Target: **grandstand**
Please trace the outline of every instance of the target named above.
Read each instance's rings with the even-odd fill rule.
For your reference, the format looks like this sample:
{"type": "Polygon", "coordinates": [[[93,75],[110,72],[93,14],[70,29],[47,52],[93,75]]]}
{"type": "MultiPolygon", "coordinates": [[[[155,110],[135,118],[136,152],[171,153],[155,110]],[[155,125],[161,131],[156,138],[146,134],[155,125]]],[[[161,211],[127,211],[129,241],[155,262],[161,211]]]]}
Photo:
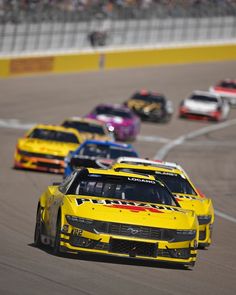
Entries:
{"type": "Polygon", "coordinates": [[[73,50],[78,51],[88,50],[97,47],[115,48],[119,47],[162,46],[183,43],[195,43],[236,40],[236,0],[112,0],[108,1],[100,0],[0,0],[0,55],[25,53],[50,52],[61,51],[65,52],[73,50]]]}

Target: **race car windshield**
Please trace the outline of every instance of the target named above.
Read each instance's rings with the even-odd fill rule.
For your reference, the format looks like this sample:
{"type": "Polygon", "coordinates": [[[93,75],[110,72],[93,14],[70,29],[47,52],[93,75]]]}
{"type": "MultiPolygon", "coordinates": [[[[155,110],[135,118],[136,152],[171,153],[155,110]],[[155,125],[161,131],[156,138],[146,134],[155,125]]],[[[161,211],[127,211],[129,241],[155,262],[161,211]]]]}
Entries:
{"type": "Polygon", "coordinates": [[[166,100],[165,99],[164,97],[160,95],[161,96],[157,95],[156,96],[154,95],[147,95],[139,94],[140,93],[136,94],[132,97],[133,99],[140,100],[152,103],[162,103],[166,100]]]}
{"type": "Polygon", "coordinates": [[[196,192],[188,181],[188,180],[182,177],[178,174],[167,175],[167,174],[156,173],[156,179],[159,179],[167,185],[171,192],[176,193],[188,194],[192,195],[196,195],[196,192]]]}
{"type": "Polygon", "coordinates": [[[131,157],[135,157],[137,156],[135,152],[131,150],[123,149],[122,148],[96,144],[87,144],[80,150],[79,155],[85,155],[91,157],[101,158],[116,159],[122,156],[122,157],[126,156],[131,157]]]}
{"type": "Polygon", "coordinates": [[[218,86],[230,89],[236,89],[236,83],[232,82],[223,81],[221,82],[220,82],[218,86]]]}
{"type": "Polygon", "coordinates": [[[165,186],[161,183],[157,181],[136,178],[134,177],[118,177],[114,176],[94,175],[90,175],[76,185],[76,179],[74,180],[74,184],[71,185],[71,190],[69,190],[69,194],[73,194],[87,196],[94,196],[98,197],[125,200],[144,202],[176,206],[177,204],[171,194],[165,186]]]}
{"type": "Polygon", "coordinates": [[[132,118],[132,114],[129,112],[124,110],[111,108],[109,107],[98,107],[97,109],[96,107],[95,114],[98,115],[104,115],[115,116],[125,118],[132,118]]]}
{"type": "Polygon", "coordinates": [[[161,180],[168,187],[171,192],[176,193],[188,194],[193,195],[197,195],[195,191],[187,179],[183,178],[181,175],[173,173],[160,173],[154,170],[135,169],[123,168],[118,168],[114,170],[116,171],[120,171],[132,173],[142,173],[148,175],[154,175],[157,180],[161,180]]]}
{"type": "Polygon", "coordinates": [[[208,102],[217,103],[217,101],[218,103],[217,98],[208,96],[200,95],[193,95],[189,98],[192,100],[202,102],[208,102]]]}
{"type": "Polygon", "coordinates": [[[105,131],[104,131],[103,127],[95,124],[85,122],[69,121],[65,121],[63,124],[64,127],[70,128],[74,128],[83,133],[90,133],[94,134],[105,135],[105,131]]]}
{"type": "Polygon", "coordinates": [[[59,131],[53,130],[43,129],[35,128],[29,136],[29,138],[32,138],[44,140],[61,142],[76,143],[76,144],[80,142],[78,141],[77,137],[72,133],[59,131]]]}

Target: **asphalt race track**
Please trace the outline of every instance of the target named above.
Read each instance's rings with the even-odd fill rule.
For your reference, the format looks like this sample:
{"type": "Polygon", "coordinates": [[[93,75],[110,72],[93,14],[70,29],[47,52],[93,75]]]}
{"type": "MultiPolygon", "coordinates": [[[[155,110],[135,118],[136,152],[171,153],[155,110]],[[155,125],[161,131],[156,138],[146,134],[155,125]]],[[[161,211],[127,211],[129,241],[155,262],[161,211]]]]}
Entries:
{"type": "MultiPolygon", "coordinates": [[[[33,235],[37,202],[40,195],[50,183],[60,180],[61,176],[43,173],[12,170],[13,154],[17,138],[24,134],[23,126],[34,122],[51,123],[59,123],[68,116],[85,114],[96,104],[102,102],[122,102],[136,90],[143,88],[155,90],[165,93],[173,102],[176,110],[180,101],[194,89],[204,90],[221,78],[236,76],[236,62],[215,63],[169,66],[145,69],[98,72],[69,75],[25,77],[0,80],[0,135],[1,141],[0,150],[1,154],[0,165],[0,231],[1,235],[0,250],[0,294],[46,295],[63,294],[113,295],[190,294],[236,294],[236,234],[236,171],[236,124],[189,140],[171,150],[165,159],[181,163],[194,181],[208,197],[212,197],[218,213],[215,220],[213,245],[207,250],[199,250],[196,266],[193,270],[178,269],[172,266],[99,256],[79,256],[55,257],[47,250],[38,249],[33,246],[33,235]]],[[[216,123],[180,120],[176,112],[170,124],[157,124],[147,123],[143,124],[140,138],[134,144],[142,157],[154,157],[159,149],[170,140],[174,140],[180,136],[216,123]]],[[[229,120],[236,119],[236,109],[231,109],[229,120]]]]}

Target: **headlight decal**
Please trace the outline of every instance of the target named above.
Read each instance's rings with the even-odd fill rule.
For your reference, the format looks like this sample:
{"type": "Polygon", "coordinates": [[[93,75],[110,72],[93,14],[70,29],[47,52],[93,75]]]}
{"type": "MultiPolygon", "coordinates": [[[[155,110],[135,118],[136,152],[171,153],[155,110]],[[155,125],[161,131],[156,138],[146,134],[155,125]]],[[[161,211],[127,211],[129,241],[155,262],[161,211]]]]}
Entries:
{"type": "Polygon", "coordinates": [[[199,224],[200,225],[206,224],[210,223],[212,216],[210,215],[201,215],[197,216],[199,224]]]}
{"type": "Polygon", "coordinates": [[[160,228],[127,224],[118,223],[102,221],[93,220],[74,216],[66,215],[66,219],[69,224],[78,229],[88,231],[92,233],[99,234],[105,234],[123,236],[127,236],[155,240],[160,240],[172,242],[176,242],[189,241],[193,240],[196,236],[196,230],[179,230],[160,228]]]}

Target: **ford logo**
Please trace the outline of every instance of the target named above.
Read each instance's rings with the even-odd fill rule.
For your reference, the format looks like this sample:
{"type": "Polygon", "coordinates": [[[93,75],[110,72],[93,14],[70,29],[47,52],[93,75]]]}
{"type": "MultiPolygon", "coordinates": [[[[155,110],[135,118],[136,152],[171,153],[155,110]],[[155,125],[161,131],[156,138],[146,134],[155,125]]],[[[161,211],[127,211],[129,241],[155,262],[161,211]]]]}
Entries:
{"type": "Polygon", "coordinates": [[[141,231],[139,229],[135,229],[130,227],[127,229],[132,235],[135,235],[139,233],[141,231]]]}

